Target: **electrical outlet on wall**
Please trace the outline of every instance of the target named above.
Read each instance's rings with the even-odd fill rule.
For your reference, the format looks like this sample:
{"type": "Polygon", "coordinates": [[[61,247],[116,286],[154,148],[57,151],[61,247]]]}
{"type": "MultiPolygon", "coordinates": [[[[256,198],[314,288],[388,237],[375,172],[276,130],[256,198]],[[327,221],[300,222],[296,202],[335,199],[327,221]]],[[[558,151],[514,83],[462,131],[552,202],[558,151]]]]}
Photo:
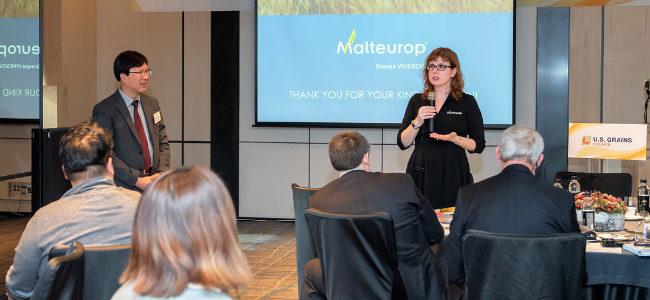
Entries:
{"type": "Polygon", "coordinates": [[[31,200],[31,194],[32,190],[31,183],[29,182],[9,182],[9,192],[8,199],[23,200],[31,200]]]}

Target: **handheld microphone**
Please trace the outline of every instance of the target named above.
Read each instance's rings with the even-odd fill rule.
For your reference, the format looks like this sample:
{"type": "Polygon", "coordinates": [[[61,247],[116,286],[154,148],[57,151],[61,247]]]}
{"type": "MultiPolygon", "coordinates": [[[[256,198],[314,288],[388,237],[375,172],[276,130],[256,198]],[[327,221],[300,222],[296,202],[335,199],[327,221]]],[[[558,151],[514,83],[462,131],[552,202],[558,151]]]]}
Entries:
{"type": "MultiPolygon", "coordinates": [[[[429,92],[427,97],[430,103],[430,106],[435,107],[435,92],[429,92]]],[[[430,133],[434,132],[434,123],[433,116],[430,120],[429,118],[429,131],[430,133]]]]}

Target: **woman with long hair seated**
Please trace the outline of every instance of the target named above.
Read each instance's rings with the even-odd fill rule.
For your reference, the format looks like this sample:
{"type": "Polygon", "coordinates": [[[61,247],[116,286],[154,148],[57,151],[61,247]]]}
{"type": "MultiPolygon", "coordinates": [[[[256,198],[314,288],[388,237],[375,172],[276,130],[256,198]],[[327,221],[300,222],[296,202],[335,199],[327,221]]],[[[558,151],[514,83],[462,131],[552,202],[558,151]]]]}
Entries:
{"type": "Polygon", "coordinates": [[[144,193],[139,203],[134,220],[132,238],[132,251],[127,267],[120,280],[122,287],[113,295],[112,299],[157,299],[161,298],[184,299],[231,299],[225,291],[246,285],[252,277],[247,260],[242,251],[238,236],[235,213],[231,198],[222,181],[209,169],[199,166],[195,166],[188,168],[179,168],[165,173],[152,183],[144,193]]]}

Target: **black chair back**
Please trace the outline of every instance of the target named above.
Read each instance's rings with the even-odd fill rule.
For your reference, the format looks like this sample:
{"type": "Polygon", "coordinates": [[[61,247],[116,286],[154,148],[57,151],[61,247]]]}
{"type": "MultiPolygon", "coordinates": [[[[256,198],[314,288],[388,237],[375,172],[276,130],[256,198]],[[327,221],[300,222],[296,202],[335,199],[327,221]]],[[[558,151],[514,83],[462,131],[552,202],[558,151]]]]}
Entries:
{"type": "Polygon", "coordinates": [[[598,191],[622,198],[631,196],[632,192],[632,176],[627,173],[593,173],[571,172],[557,172],[555,175],[555,179],[560,179],[563,188],[567,189],[572,176],[577,176],[577,179],[580,184],[582,191],[598,191]]]}
{"type": "Polygon", "coordinates": [[[120,287],[119,278],[126,268],[131,252],[131,244],[126,245],[87,247],[85,249],[85,268],[83,296],[83,300],[110,300],[113,295],[120,287]]]}
{"type": "Polygon", "coordinates": [[[320,261],[325,290],[327,299],[333,300],[342,299],[406,299],[406,292],[398,268],[398,263],[393,224],[391,216],[386,213],[375,213],[364,215],[348,215],[327,213],[310,208],[305,210],[305,218],[309,227],[312,240],[320,261]]]}
{"type": "Polygon", "coordinates": [[[73,248],[67,247],[65,252],[60,252],[54,257],[49,260],[45,270],[41,273],[36,285],[31,299],[36,300],[82,300],[84,269],[84,246],[75,240],[73,248]]]}
{"type": "MultiPolygon", "coordinates": [[[[131,244],[126,245],[106,246],[92,246],[84,247],[85,260],[83,277],[83,300],[110,300],[111,296],[120,288],[119,278],[126,268],[131,252],[131,244]]],[[[50,251],[49,258],[51,259],[65,254],[69,247],[66,245],[57,245],[50,251]]]]}
{"type": "Polygon", "coordinates": [[[306,263],[312,259],[316,258],[316,253],[312,246],[309,229],[304,218],[304,210],[309,207],[309,199],[319,188],[309,188],[301,187],[294,182],[292,185],[294,209],[295,213],[296,252],[298,282],[299,292],[302,288],[302,283],[304,275],[304,267],[306,263]]]}
{"type": "Polygon", "coordinates": [[[469,230],[462,236],[462,253],[465,265],[466,277],[464,294],[466,299],[504,300],[509,299],[543,299],[547,300],[580,299],[585,257],[586,238],[580,234],[566,234],[546,236],[521,236],[489,233],[480,231],[469,230]]]}

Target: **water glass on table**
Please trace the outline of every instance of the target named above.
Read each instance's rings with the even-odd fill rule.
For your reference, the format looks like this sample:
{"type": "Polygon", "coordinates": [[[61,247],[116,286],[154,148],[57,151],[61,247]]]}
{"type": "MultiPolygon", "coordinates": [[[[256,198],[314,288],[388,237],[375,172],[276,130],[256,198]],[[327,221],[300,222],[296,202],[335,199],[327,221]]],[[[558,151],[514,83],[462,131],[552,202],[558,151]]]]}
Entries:
{"type": "Polygon", "coordinates": [[[641,243],[649,243],[650,241],[650,223],[645,221],[643,221],[639,222],[636,229],[635,240],[636,242],[641,243]]]}
{"type": "Polygon", "coordinates": [[[633,196],[629,197],[625,197],[625,203],[627,207],[626,217],[633,217],[636,215],[637,207],[637,197],[633,196]]]}

